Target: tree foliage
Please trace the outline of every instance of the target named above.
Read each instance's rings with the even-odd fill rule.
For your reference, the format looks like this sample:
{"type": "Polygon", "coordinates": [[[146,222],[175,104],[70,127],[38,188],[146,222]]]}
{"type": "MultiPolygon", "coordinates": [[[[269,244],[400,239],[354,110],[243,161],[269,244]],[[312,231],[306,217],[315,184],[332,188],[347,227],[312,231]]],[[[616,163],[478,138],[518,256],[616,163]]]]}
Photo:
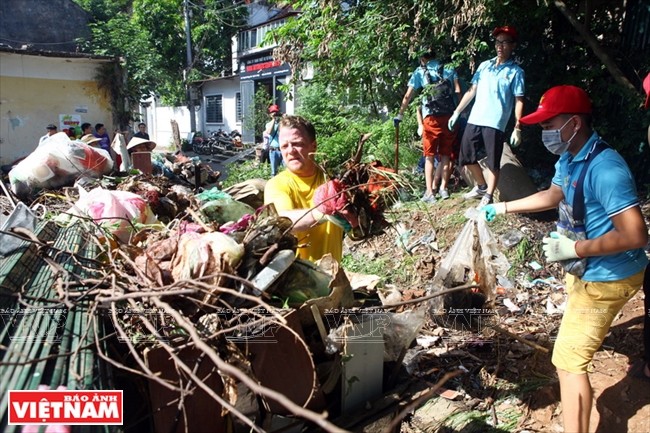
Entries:
{"type": "MultiPolygon", "coordinates": [[[[346,0],[293,0],[288,3],[302,11],[301,15],[276,31],[273,36],[281,44],[275,51],[276,57],[291,64],[294,71],[301,71],[306,63],[313,64],[315,72],[313,82],[321,84],[335,100],[346,101],[352,94],[368,116],[385,118],[395,113],[406,90],[409,76],[417,65],[417,52],[426,47],[433,47],[439,58],[455,65],[462,80],[469,82],[479,63],[496,55],[491,40],[491,32],[496,26],[513,25],[519,30],[520,42],[514,55],[526,73],[526,114],[534,110],[542,93],[556,84],[573,84],[585,88],[593,98],[595,127],[627,160],[641,184],[650,183],[647,167],[650,161],[647,144],[642,146],[650,114],[640,109],[644,96],[640,83],[650,69],[650,29],[646,28],[650,15],[642,0],[614,1],[592,0],[435,0],[346,0]]],[[[541,144],[538,131],[531,127],[525,131],[525,144],[518,151],[524,161],[545,161],[549,166],[554,161],[541,144]]]]}
{"type": "Polygon", "coordinates": [[[194,0],[190,2],[192,63],[187,66],[186,41],[183,0],[75,0],[94,17],[91,26],[93,38],[85,43],[89,52],[123,57],[128,79],[128,87],[123,90],[127,105],[132,106],[143,98],[154,95],[161,97],[164,103],[171,105],[182,105],[185,100],[185,80],[191,81],[219,75],[223,72],[229,72],[231,68],[230,60],[231,38],[245,23],[246,9],[237,2],[225,0],[194,0]]]}

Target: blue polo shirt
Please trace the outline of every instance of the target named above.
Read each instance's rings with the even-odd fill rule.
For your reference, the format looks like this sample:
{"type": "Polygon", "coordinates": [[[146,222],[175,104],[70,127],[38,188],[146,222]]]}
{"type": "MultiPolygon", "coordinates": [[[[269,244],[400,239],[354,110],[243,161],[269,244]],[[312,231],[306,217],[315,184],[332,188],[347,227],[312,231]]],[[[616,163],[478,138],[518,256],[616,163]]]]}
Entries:
{"type": "MultiPolygon", "coordinates": [[[[604,150],[591,161],[584,182],[583,188],[585,200],[585,226],[588,239],[598,238],[615,228],[610,218],[639,204],[634,180],[625,160],[613,149],[609,148],[604,150]]],[[[601,282],[614,281],[629,277],[643,270],[648,261],[642,248],[605,256],[589,257],[585,273],[581,278],[586,281],[601,282]]],[[[574,158],[568,151],[561,155],[555,166],[556,172],[551,182],[561,188],[568,204],[572,205],[576,184],[586,158],[593,149],[599,138],[595,132],[574,158]]]]}
{"type": "MultiPolygon", "coordinates": [[[[408,83],[409,86],[416,90],[420,89],[426,86],[425,74],[422,67],[418,67],[412,74],[408,83]]],[[[436,82],[440,79],[439,74],[440,63],[436,60],[430,60],[426,65],[426,67],[429,72],[432,82],[436,82]]],[[[455,92],[455,87],[454,83],[457,78],[457,74],[454,68],[445,66],[443,72],[443,78],[450,81],[452,88],[452,92],[455,92]]],[[[421,106],[423,118],[432,114],[427,107],[424,99],[421,106]]]]}
{"type": "Polygon", "coordinates": [[[472,84],[477,86],[475,101],[467,123],[479,126],[485,126],[497,129],[504,132],[514,107],[515,97],[524,95],[524,71],[511,59],[497,66],[495,58],[482,62],[472,78],[472,84]]]}

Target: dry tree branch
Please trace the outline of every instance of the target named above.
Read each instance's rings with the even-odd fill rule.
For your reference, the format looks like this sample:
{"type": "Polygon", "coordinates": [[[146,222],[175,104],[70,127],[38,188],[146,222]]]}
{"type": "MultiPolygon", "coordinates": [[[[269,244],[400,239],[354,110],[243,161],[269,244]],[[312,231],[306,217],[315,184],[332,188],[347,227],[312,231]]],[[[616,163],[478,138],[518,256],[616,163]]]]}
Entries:
{"type": "Polygon", "coordinates": [[[277,402],[296,415],[302,417],[328,431],[341,431],[341,429],[326,420],[327,413],[319,414],[304,408],[296,404],[283,395],[278,392],[262,386],[236,367],[225,362],[214,350],[214,349],[202,340],[193,326],[174,309],[168,304],[156,298],[151,298],[155,305],[163,309],[176,320],[177,324],[187,331],[196,344],[196,347],[205,352],[223,373],[234,377],[239,380],[251,389],[254,393],[271,399],[277,402]]]}
{"type": "MultiPolygon", "coordinates": [[[[254,430],[258,432],[263,433],[263,431],[257,426],[244,414],[240,412],[229,402],[215,392],[209,387],[191,370],[187,364],[178,357],[173,348],[164,342],[153,325],[145,316],[140,319],[148,330],[159,337],[159,345],[167,352],[174,362],[175,366],[185,372],[193,382],[223,407],[227,408],[231,412],[254,430]]],[[[176,311],[166,304],[156,298],[151,298],[157,305],[165,308],[167,312],[176,311]]],[[[194,333],[193,338],[196,336],[195,341],[201,341],[193,327],[185,322],[186,327],[182,325],[190,334],[194,333]]],[[[181,401],[185,398],[186,391],[179,387],[180,396],[181,401]]],[[[214,354],[216,358],[221,359],[213,350],[210,346],[206,345],[214,354]]],[[[132,299],[128,302],[134,307],[138,307],[132,299]]],[[[179,324],[178,319],[183,317],[179,315],[175,318],[179,324]]],[[[204,354],[212,355],[204,350],[204,354]]],[[[244,373],[240,373],[244,376],[248,377],[244,373]]]]}

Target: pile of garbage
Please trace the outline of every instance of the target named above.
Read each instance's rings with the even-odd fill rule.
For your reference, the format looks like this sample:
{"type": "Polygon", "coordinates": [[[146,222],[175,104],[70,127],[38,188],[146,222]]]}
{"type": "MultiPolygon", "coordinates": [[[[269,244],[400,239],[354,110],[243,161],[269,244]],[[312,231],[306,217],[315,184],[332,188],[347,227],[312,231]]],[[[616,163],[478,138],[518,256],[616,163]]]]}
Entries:
{"type": "MultiPolygon", "coordinates": [[[[161,176],[132,171],[113,174],[113,161],[108,152],[57,135],[9,172],[12,193],[22,199],[37,197],[30,211],[7,192],[6,197],[21,213],[22,229],[16,229],[11,218],[0,224],[0,236],[20,240],[2,253],[6,261],[19,261],[22,254],[41,255],[44,267],[52,263],[48,256],[76,258],[78,246],[59,247],[38,236],[53,224],[60,228],[60,238],[72,229],[82,245],[94,245],[83,261],[91,260],[94,269],[87,277],[73,274],[64,265],[49,283],[48,296],[61,296],[60,305],[69,311],[87,311],[108,322],[106,327],[98,326],[94,339],[98,357],[114,367],[144,376],[151,409],[151,430],[158,431],[172,422],[193,432],[203,420],[194,413],[201,407],[222,414],[213,430],[224,431],[233,421],[259,431],[255,424],[266,416],[297,415],[325,429],[337,428],[316,412],[328,409],[334,413],[349,413],[381,393],[384,358],[394,362],[404,348],[410,344],[424,319],[424,310],[406,320],[407,327],[391,329],[389,322],[402,323],[390,313],[375,314],[359,311],[350,281],[339,264],[327,255],[316,264],[295,258],[298,241],[291,232],[292,220],[279,216],[273,205],[262,205],[263,185],[254,180],[222,191],[217,185],[198,193],[196,187],[216,178],[183,154],[156,156],[152,161],[161,176]],[[246,411],[241,389],[259,396],[252,413],[246,411]],[[371,353],[352,341],[361,334],[378,349],[371,353]],[[74,280],[75,295],[60,281],[74,280]],[[396,329],[408,329],[405,337],[396,335],[396,329]],[[356,371],[372,367],[368,376],[356,371]],[[357,354],[356,362],[341,361],[357,354]],[[384,351],[384,342],[389,341],[390,350],[384,351]],[[360,380],[364,386],[351,385],[360,380]]],[[[389,171],[376,164],[360,164],[358,160],[350,163],[340,178],[361,221],[358,238],[368,237],[385,226],[386,193],[395,189],[389,171]]],[[[28,283],[9,289],[23,296],[34,296],[28,283]]]]}

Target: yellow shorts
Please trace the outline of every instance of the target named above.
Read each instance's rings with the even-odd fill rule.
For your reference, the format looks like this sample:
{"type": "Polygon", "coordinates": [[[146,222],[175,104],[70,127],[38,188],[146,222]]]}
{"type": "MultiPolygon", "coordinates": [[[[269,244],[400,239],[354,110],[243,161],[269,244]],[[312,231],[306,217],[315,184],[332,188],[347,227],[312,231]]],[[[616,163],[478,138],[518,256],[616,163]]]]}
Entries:
{"type": "Polygon", "coordinates": [[[587,282],[570,274],[566,275],[566,288],[568,296],[567,304],[553,350],[552,363],[559,369],[576,374],[586,373],[588,365],[591,361],[595,352],[599,349],[615,317],[624,305],[642,286],[644,272],[642,271],[632,276],[615,282],[587,282]]]}

